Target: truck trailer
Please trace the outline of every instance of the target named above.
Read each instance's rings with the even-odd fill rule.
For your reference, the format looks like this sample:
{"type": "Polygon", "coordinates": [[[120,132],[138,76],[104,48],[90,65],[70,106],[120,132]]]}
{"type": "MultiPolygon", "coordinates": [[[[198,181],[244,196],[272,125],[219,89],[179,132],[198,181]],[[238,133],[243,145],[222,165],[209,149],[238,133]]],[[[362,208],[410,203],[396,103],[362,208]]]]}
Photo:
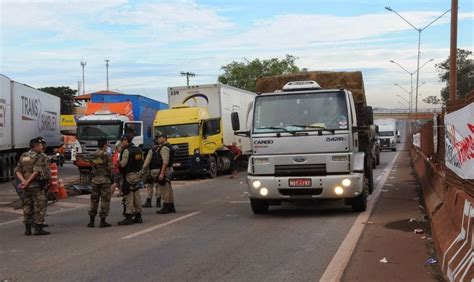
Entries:
{"type": "Polygon", "coordinates": [[[261,93],[254,100],[252,127],[248,130],[242,130],[239,114],[233,112],[232,117],[233,128],[238,136],[251,136],[252,155],[249,161],[247,182],[252,211],[256,214],[267,213],[270,205],[279,205],[283,202],[292,202],[305,201],[316,202],[322,199],[343,199],[356,212],[365,211],[367,204],[367,197],[373,188],[372,147],[375,141],[375,130],[372,108],[367,106],[362,76],[362,72],[308,72],[296,74],[261,78],[257,80],[257,92],[261,93]]]}
{"type": "Polygon", "coordinates": [[[241,116],[250,121],[249,114],[252,102],[257,94],[223,84],[202,85],[175,87],[168,88],[168,100],[170,109],[157,112],[154,126],[156,134],[163,133],[167,134],[169,142],[177,147],[175,154],[173,166],[175,175],[188,175],[216,177],[218,173],[231,172],[232,153],[225,147],[235,142],[245,156],[251,153],[249,137],[235,137],[232,128],[230,116],[231,112],[238,112],[241,116]]]}
{"type": "Polygon", "coordinates": [[[123,134],[134,132],[135,136],[132,143],[144,150],[151,148],[153,145],[153,122],[157,111],[168,108],[167,104],[139,95],[117,94],[92,94],[91,100],[86,107],[86,114],[78,119],[77,124],[77,140],[73,150],[72,159],[80,169],[90,167],[90,165],[86,160],[90,154],[97,150],[97,140],[100,138],[107,138],[110,146],[113,147],[123,134]]]}
{"type": "Polygon", "coordinates": [[[11,80],[7,77],[0,74],[0,180],[5,181],[14,178],[14,171],[17,161],[21,154],[29,149],[29,141],[34,138],[40,136],[45,137],[48,153],[53,148],[61,145],[60,126],[60,98],[38,90],[30,86],[11,80]]]}

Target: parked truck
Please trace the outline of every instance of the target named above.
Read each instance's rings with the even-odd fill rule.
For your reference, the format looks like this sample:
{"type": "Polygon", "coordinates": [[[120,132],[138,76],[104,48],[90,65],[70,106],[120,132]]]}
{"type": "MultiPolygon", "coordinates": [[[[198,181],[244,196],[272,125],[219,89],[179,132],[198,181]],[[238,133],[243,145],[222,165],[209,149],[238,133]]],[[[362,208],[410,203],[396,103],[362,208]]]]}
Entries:
{"type": "Polygon", "coordinates": [[[321,199],[343,199],[356,212],[365,211],[367,204],[367,196],[373,190],[372,149],[375,139],[372,108],[367,106],[362,75],[362,72],[307,72],[296,74],[261,78],[257,80],[257,92],[261,94],[256,97],[254,102],[252,127],[248,130],[241,130],[242,121],[237,113],[232,114],[233,128],[238,136],[251,136],[252,155],[249,161],[247,181],[251,207],[255,214],[267,213],[270,205],[279,205],[283,202],[312,201],[316,202],[321,199]]]}
{"type": "Polygon", "coordinates": [[[48,153],[53,148],[61,145],[60,136],[60,98],[38,90],[30,86],[11,80],[7,77],[0,74],[0,180],[5,181],[14,178],[14,171],[17,161],[21,154],[29,149],[29,141],[34,138],[40,136],[45,137],[48,153]]]}
{"type": "Polygon", "coordinates": [[[163,133],[168,134],[168,141],[177,148],[173,164],[175,175],[191,175],[216,177],[218,173],[224,173],[231,171],[232,153],[225,147],[235,142],[246,157],[251,151],[249,137],[235,137],[232,128],[230,116],[231,112],[237,112],[247,120],[251,104],[257,94],[222,84],[203,85],[176,87],[168,87],[168,100],[170,109],[157,112],[154,124],[156,134],[163,133]]]}
{"type": "Polygon", "coordinates": [[[397,144],[399,139],[399,133],[396,126],[396,119],[378,119],[373,122],[379,127],[378,137],[378,141],[380,145],[380,149],[382,150],[386,149],[394,151],[398,150],[397,149],[397,144]]]}
{"type": "Polygon", "coordinates": [[[92,94],[91,101],[87,104],[86,114],[78,119],[77,124],[77,140],[73,150],[72,159],[79,168],[89,168],[90,164],[87,161],[88,156],[97,149],[97,142],[98,138],[107,138],[112,148],[124,133],[135,133],[133,143],[144,150],[151,148],[153,145],[153,122],[157,111],[167,108],[167,104],[139,95],[117,94],[92,94]]]}

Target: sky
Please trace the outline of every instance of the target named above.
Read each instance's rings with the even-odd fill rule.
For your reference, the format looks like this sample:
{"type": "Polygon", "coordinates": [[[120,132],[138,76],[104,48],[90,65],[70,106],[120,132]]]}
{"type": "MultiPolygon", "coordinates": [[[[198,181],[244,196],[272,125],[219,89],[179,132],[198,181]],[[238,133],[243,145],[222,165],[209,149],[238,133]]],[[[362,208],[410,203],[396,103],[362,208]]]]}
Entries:
{"type": "MultiPolygon", "coordinates": [[[[423,27],[451,8],[449,0],[292,0],[239,1],[221,0],[143,1],[111,0],[96,1],[84,0],[0,0],[0,72],[13,80],[36,87],[65,86],[77,89],[82,77],[81,61],[85,61],[85,92],[93,92],[106,89],[106,76],[105,59],[109,59],[110,90],[126,93],[135,93],[167,102],[166,87],[186,85],[186,78],[180,75],[181,70],[197,73],[191,80],[191,84],[215,83],[223,65],[236,61],[274,58],[284,58],[287,53],[296,56],[298,66],[309,70],[362,71],[369,105],[377,107],[394,108],[406,107],[407,93],[394,83],[410,90],[410,75],[389,60],[394,60],[410,72],[416,71],[418,32],[395,14],[384,9],[388,5],[417,27],[423,27]]],[[[430,60],[420,71],[419,108],[434,107],[421,102],[424,96],[438,95],[444,83],[440,82],[435,65],[449,57],[450,35],[450,14],[448,13],[421,33],[421,65],[430,60]]],[[[474,0],[459,0],[458,48],[474,50],[474,0]]]]}

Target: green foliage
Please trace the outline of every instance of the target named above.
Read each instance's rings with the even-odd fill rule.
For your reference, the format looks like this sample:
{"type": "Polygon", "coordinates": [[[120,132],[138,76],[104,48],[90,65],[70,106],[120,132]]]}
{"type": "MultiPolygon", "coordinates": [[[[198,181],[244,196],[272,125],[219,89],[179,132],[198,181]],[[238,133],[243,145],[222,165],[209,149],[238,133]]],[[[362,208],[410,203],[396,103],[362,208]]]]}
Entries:
{"type": "MultiPolygon", "coordinates": [[[[474,90],[474,62],[471,57],[473,51],[461,49],[457,49],[457,98],[463,98],[473,90],[474,90]]],[[[439,75],[441,81],[446,82],[446,86],[441,90],[441,97],[445,103],[449,98],[449,91],[450,69],[450,60],[449,56],[446,60],[436,65],[439,75]]]]}
{"type": "Polygon", "coordinates": [[[59,87],[47,87],[39,88],[38,90],[51,94],[60,98],[61,100],[61,114],[73,114],[74,108],[74,97],[77,91],[65,86],[61,86],[59,87]]]}
{"type": "Polygon", "coordinates": [[[287,54],[284,59],[273,58],[268,60],[255,59],[250,61],[244,58],[244,62],[234,62],[221,67],[221,70],[225,72],[218,77],[218,81],[225,84],[250,91],[255,92],[256,86],[256,79],[264,76],[281,75],[299,72],[299,68],[295,64],[297,57],[287,54]]]}
{"type": "Polygon", "coordinates": [[[444,102],[436,96],[427,96],[427,97],[423,99],[423,103],[424,102],[428,104],[431,104],[436,105],[441,104],[444,102]]]}

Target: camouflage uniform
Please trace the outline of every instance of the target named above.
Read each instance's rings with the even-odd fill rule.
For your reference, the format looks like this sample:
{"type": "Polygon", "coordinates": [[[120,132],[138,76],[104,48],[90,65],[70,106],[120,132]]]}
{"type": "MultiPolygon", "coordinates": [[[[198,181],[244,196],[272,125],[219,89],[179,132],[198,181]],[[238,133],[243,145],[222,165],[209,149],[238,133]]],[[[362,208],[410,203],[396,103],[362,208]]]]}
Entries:
{"type": "Polygon", "coordinates": [[[46,211],[47,200],[45,191],[47,184],[39,179],[43,178],[47,179],[48,174],[47,169],[48,166],[47,159],[41,154],[31,150],[22,154],[17,164],[16,171],[22,174],[25,179],[29,179],[34,172],[38,172],[39,176],[34,179],[30,184],[30,185],[23,190],[23,206],[24,220],[25,224],[43,225],[46,211]]]}
{"type": "Polygon", "coordinates": [[[149,150],[146,156],[143,167],[143,174],[145,177],[149,176],[153,179],[152,183],[146,183],[145,186],[147,190],[147,202],[141,207],[151,207],[151,201],[153,197],[153,192],[155,189],[156,204],[157,208],[161,206],[161,190],[158,185],[156,181],[160,173],[160,169],[150,169],[150,165],[153,157],[154,152],[160,149],[157,145],[154,148],[149,150]]]}
{"type": "MultiPolygon", "coordinates": [[[[140,214],[142,211],[140,194],[139,190],[142,186],[143,182],[142,181],[142,177],[140,171],[130,172],[125,175],[125,180],[130,186],[131,191],[125,197],[125,201],[126,209],[125,214],[131,215],[136,214],[140,214]]],[[[125,168],[130,160],[129,161],[130,151],[128,148],[122,152],[120,162],[120,167],[125,168]]],[[[135,161],[141,161],[141,159],[135,161]]]]}
{"type": "MultiPolygon", "coordinates": [[[[173,172],[173,171],[172,167],[169,167],[166,172],[165,178],[167,182],[163,185],[161,185],[157,184],[164,203],[166,204],[166,203],[170,204],[174,203],[174,199],[173,192],[171,184],[171,179],[173,172]]],[[[166,144],[160,145],[159,151],[163,162],[169,162],[170,154],[170,150],[168,146],[167,147],[168,142],[166,144]]],[[[156,177],[157,180],[159,175],[160,171],[161,170],[157,170],[156,177]]]]}
{"type": "Polygon", "coordinates": [[[92,172],[93,176],[92,181],[91,204],[89,214],[92,217],[96,217],[100,200],[100,218],[106,218],[109,214],[110,209],[111,193],[111,178],[113,169],[114,169],[111,157],[105,150],[99,148],[93,155],[91,159],[93,166],[92,172]]]}

